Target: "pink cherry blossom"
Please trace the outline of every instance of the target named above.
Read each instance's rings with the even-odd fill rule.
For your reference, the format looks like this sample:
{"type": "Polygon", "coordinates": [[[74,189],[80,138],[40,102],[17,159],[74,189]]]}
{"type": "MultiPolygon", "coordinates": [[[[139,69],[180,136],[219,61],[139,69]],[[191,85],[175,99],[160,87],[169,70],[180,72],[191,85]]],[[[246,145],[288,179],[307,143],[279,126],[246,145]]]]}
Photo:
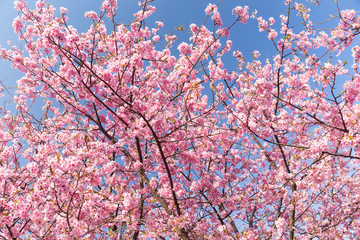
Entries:
{"type": "MultiPolygon", "coordinates": [[[[84,17],[93,19],[88,29],[82,32],[69,23],[65,8],[58,9],[39,0],[33,10],[22,0],[14,2],[19,15],[12,25],[19,37],[21,48],[9,42],[9,47],[0,47],[0,57],[21,72],[12,100],[17,111],[0,108],[0,239],[264,239],[357,239],[360,231],[360,178],[359,174],[360,154],[360,50],[359,46],[360,16],[356,10],[344,10],[336,2],[331,20],[311,16],[314,2],[285,0],[286,10],[281,14],[278,27],[274,18],[253,10],[249,20],[249,6],[236,6],[232,12],[221,11],[221,3],[206,5],[203,23],[191,23],[189,32],[163,33],[164,24],[155,14],[157,1],[141,0],[132,20],[125,24],[118,22],[117,9],[122,6],[115,0],[102,0],[99,11],[87,11],[84,17]],[[266,52],[246,48],[230,34],[242,30],[240,23],[252,25],[260,31],[261,40],[269,42],[266,52]]],[[[6,89],[0,88],[0,92],[6,96],[6,89]]],[[[320,1],[319,9],[326,9],[320,1]]]]}
{"type": "Polygon", "coordinates": [[[272,17],[270,17],[269,20],[270,25],[273,25],[275,23],[275,19],[272,17]]]}
{"type": "Polygon", "coordinates": [[[235,14],[238,18],[239,16],[240,22],[245,24],[249,18],[249,14],[248,13],[249,8],[248,6],[240,7],[242,6],[238,6],[233,9],[233,14],[235,14]]]}
{"type": "Polygon", "coordinates": [[[268,24],[262,17],[258,17],[257,19],[259,27],[259,31],[261,32],[267,30],[268,26],[268,24]]]}
{"type": "Polygon", "coordinates": [[[84,16],[87,18],[91,18],[95,20],[95,22],[98,18],[98,16],[96,12],[92,11],[87,11],[89,12],[85,12],[84,16]]]}
{"type": "Polygon", "coordinates": [[[23,27],[22,21],[21,21],[19,16],[18,16],[14,19],[13,24],[14,25],[12,25],[14,29],[15,34],[16,33],[20,33],[19,32],[23,27]]]}
{"type": "Polygon", "coordinates": [[[270,40],[273,40],[277,37],[278,33],[273,29],[272,28],[269,32],[268,37],[270,40]]]}
{"type": "Polygon", "coordinates": [[[187,54],[191,54],[191,49],[189,45],[184,42],[182,43],[178,46],[178,50],[181,51],[179,52],[185,55],[187,54]]]}

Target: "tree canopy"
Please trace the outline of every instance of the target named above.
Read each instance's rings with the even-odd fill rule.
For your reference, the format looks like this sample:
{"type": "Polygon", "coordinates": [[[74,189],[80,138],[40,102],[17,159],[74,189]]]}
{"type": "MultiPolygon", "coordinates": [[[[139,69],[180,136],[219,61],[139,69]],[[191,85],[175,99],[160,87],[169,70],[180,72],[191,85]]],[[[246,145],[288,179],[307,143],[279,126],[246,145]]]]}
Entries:
{"type": "Polygon", "coordinates": [[[18,81],[15,97],[16,113],[3,110],[0,122],[0,238],[5,239],[254,239],[358,239],[360,210],[360,124],[360,48],[358,44],[360,29],[360,15],[354,10],[343,10],[335,0],[338,13],[317,22],[312,21],[309,10],[323,7],[320,1],[285,0],[286,11],[281,15],[266,19],[249,6],[234,6],[232,13],[221,13],[216,4],[209,4],[204,11],[204,23],[178,27],[190,31],[190,39],[177,42],[176,33],[158,34],[164,23],[150,17],[156,10],[156,1],[142,0],[132,22],[120,24],[116,17],[118,4],[116,0],[104,0],[99,11],[88,11],[84,16],[93,22],[87,31],[81,32],[68,23],[67,8],[56,9],[42,0],[37,1],[34,10],[24,0],[14,1],[19,14],[12,24],[23,45],[0,49],[0,57],[24,74],[18,81]],[[256,50],[250,59],[244,56],[241,49],[232,49],[231,33],[234,26],[257,20],[259,29],[272,44],[275,54],[262,58],[256,50]],[[233,23],[225,26],[220,14],[233,14],[233,23]],[[352,59],[342,60],[338,57],[344,51],[351,51],[352,59]],[[42,104],[41,109],[29,110],[35,99],[42,104]],[[236,64],[229,64],[225,58],[231,58],[236,64]]]}

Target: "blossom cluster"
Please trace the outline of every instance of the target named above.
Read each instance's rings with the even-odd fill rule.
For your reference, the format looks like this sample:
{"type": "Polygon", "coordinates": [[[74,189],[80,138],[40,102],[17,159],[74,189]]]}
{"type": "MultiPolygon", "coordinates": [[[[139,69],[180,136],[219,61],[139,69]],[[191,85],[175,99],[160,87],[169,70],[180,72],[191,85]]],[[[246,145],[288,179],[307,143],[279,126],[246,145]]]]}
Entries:
{"type": "Polygon", "coordinates": [[[15,9],[21,14],[13,21],[13,27],[24,47],[0,48],[0,57],[24,74],[18,81],[14,98],[17,114],[0,109],[0,238],[7,239],[293,239],[357,239],[360,231],[360,178],[359,174],[360,154],[360,49],[358,45],[360,32],[360,15],[354,10],[339,10],[325,30],[310,22],[310,3],[285,0],[288,11],[281,15],[277,23],[274,17],[265,18],[255,10],[249,16],[250,6],[236,6],[229,14],[234,21],[230,24],[221,18],[219,5],[207,4],[203,24],[190,24],[190,40],[180,42],[174,33],[161,35],[162,20],[149,25],[156,9],[151,0],[141,1],[130,25],[117,23],[116,11],[119,3],[115,0],[103,0],[99,12],[89,11],[84,14],[92,23],[85,33],[68,24],[67,8],[57,9],[41,0],[37,1],[34,9],[30,9],[24,0],[15,1],[15,9]],[[240,44],[230,38],[233,31],[252,22],[273,46],[271,54],[255,50],[248,57],[240,44]],[[30,111],[34,101],[45,101],[37,114],[30,111]],[[352,58],[347,61],[338,59],[348,48],[352,58]]]}

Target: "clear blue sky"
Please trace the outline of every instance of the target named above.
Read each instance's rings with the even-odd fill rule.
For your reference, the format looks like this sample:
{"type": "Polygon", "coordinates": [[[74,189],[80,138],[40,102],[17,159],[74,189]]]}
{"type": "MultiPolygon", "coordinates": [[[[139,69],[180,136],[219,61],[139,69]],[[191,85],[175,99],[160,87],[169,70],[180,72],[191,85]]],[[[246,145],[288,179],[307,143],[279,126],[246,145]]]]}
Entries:
{"type": "MultiPolygon", "coordinates": [[[[219,1],[201,0],[155,0],[152,4],[158,9],[156,14],[146,21],[149,23],[164,19],[165,27],[161,33],[168,33],[175,30],[173,29],[181,25],[185,27],[185,31],[177,33],[179,40],[184,40],[189,37],[187,29],[190,23],[201,24],[205,18],[204,9],[209,2],[215,3],[219,1]]],[[[272,43],[267,40],[267,34],[258,32],[257,27],[257,21],[254,19],[250,19],[248,25],[239,24],[233,29],[230,37],[233,41],[233,49],[237,49],[243,52],[246,57],[251,57],[251,53],[255,50],[259,50],[263,57],[274,55],[272,43]]],[[[285,5],[283,0],[224,0],[219,7],[225,26],[231,23],[235,18],[230,12],[236,5],[248,5],[251,11],[258,10],[258,16],[263,16],[266,20],[272,15],[279,24],[279,17],[280,12],[284,12],[285,5]]],[[[69,9],[68,15],[70,23],[81,31],[86,31],[91,21],[84,18],[84,13],[89,10],[98,11],[101,1],[97,0],[49,0],[48,3],[55,5],[58,9],[61,5],[69,9]]],[[[11,40],[14,44],[18,45],[19,41],[14,33],[11,25],[13,20],[17,13],[13,8],[13,1],[9,0],[0,0],[0,45],[7,48],[7,40],[11,40]]],[[[137,4],[138,0],[118,0],[118,17],[121,23],[128,23],[133,19],[132,14],[139,9],[137,4]]],[[[0,80],[4,81],[7,86],[16,86],[16,80],[21,77],[21,73],[16,70],[11,69],[7,62],[0,61],[0,80]]],[[[320,7],[312,9],[311,15],[314,23],[318,19],[322,19],[330,14],[336,15],[336,9],[333,0],[323,0],[320,7]]],[[[356,0],[338,0],[341,8],[346,9],[352,8],[356,10],[360,10],[360,1],[356,0]]],[[[181,41],[177,41],[173,49],[175,55],[177,53],[176,47],[181,41]]],[[[34,4],[35,0],[29,0],[30,6],[34,4]]],[[[343,58],[349,57],[349,54],[344,54],[343,58]]]]}

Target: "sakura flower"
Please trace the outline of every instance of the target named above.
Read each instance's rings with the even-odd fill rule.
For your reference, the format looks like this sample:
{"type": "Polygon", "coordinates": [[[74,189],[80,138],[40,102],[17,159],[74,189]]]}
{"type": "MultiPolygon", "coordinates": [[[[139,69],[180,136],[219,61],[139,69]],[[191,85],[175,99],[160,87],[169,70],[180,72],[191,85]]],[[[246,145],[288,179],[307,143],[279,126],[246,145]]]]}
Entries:
{"type": "Polygon", "coordinates": [[[269,20],[270,25],[273,25],[275,23],[275,19],[272,17],[270,17],[269,20]]]}
{"type": "Polygon", "coordinates": [[[181,53],[185,55],[187,54],[191,54],[191,50],[190,46],[186,43],[185,42],[181,43],[178,47],[178,49],[180,52],[181,53]]]}
{"type": "Polygon", "coordinates": [[[217,10],[217,6],[214,4],[210,4],[205,8],[205,12],[207,15],[211,14],[212,11],[217,10]]]}
{"type": "Polygon", "coordinates": [[[15,34],[16,33],[19,33],[20,29],[23,28],[23,25],[21,21],[19,16],[17,16],[14,20],[12,25],[14,29],[15,34]]]}
{"type": "Polygon", "coordinates": [[[238,6],[236,7],[232,10],[233,14],[234,14],[241,19],[240,22],[245,24],[249,18],[249,14],[248,11],[249,7],[248,6],[240,7],[242,6],[238,6]]]}
{"type": "Polygon", "coordinates": [[[27,7],[26,4],[27,3],[23,0],[18,0],[20,1],[15,1],[14,4],[15,5],[14,8],[15,9],[19,11],[21,11],[27,7]]]}
{"type": "Polygon", "coordinates": [[[96,12],[92,11],[88,11],[86,12],[85,12],[84,16],[87,18],[91,18],[95,20],[99,19],[98,18],[98,16],[96,12]]]}
{"type": "Polygon", "coordinates": [[[62,14],[66,14],[68,11],[68,9],[63,7],[59,7],[61,8],[59,9],[62,14]]]}
{"type": "Polygon", "coordinates": [[[273,40],[277,37],[278,33],[273,29],[271,29],[268,35],[268,38],[271,40],[273,40]]]}
{"type": "Polygon", "coordinates": [[[254,57],[255,58],[259,58],[260,56],[260,52],[256,50],[252,53],[254,57]]]}
{"type": "Polygon", "coordinates": [[[259,17],[257,18],[258,22],[259,30],[260,32],[264,31],[268,28],[268,24],[264,19],[263,21],[262,17],[259,17]]]}

